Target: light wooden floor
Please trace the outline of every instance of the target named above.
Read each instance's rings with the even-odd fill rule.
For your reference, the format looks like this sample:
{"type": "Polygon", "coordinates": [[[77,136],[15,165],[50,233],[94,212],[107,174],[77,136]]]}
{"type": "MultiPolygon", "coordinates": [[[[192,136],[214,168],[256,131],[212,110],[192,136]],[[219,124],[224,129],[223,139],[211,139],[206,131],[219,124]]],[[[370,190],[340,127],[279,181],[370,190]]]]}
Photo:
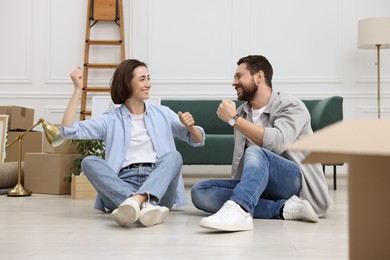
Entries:
{"type": "Polygon", "coordinates": [[[62,196],[34,194],[30,197],[15,197],[0,196],[0,259],[189,259],[317,259],[348,259],[347,183],[345,177],[339,176],[338,188],[335,192],[330,180],[330,194],[334,201],[326,217],[316,224],[293,221],[271,220],[254,220],[254,231],[230,233],[214,232],[198,227],[198,222],[206,214],[195,209],[192,205],[172,211],[164,224],[147,228],[137,225],[127,228],[118,227],[108,214],[102,214],[93,209],[93,200],[71,200],[69,195],[62,196]]]}

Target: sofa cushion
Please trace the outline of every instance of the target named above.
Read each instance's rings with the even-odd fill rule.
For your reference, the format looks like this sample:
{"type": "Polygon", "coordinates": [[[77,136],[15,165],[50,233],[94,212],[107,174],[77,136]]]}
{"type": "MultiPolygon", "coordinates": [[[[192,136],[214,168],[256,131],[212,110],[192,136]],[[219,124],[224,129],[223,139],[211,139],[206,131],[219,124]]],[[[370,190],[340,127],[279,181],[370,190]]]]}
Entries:
{"type": "Polygon", "coordinates": [[[343,120],[343,98],[339,96],[333,96],[324,99],[318,100],[320,99],[312,100],[302,100],[308,109],[310,113],[311,117],[311,125],[314,132],[322,128],[337,122],[343,120]]]}
{"type": "Polygon", "coordinates": [[[232,163],[232,159],[234,144],[234,134],[206,134],[206,141],[204,146],[195,148],[182,141],[178,139],[175,139],[176,146],[178,150],[182,156],[184,165],[228,165],[232,163]]]}

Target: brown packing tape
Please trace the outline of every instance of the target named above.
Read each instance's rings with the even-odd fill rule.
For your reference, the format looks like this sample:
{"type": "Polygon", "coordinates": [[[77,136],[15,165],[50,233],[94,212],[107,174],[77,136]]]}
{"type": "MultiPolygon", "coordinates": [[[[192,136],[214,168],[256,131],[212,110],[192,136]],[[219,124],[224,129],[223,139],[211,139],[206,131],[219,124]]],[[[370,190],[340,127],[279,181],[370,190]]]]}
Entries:
{"type": "Polygon", "coordinates": [[[24,117],[26,116],[26,110],[27,112],[26,108],[23,107],[21,110],[21,116],[24,117]]]}

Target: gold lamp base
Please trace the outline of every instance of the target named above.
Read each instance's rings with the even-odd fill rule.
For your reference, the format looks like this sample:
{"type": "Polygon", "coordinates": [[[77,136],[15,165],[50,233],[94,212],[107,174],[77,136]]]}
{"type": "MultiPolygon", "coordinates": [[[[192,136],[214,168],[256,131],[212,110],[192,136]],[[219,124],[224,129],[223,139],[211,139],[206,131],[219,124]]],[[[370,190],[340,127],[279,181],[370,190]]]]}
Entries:
{"type": "Polygon", "coordinates": [[[7,196],[15,197],[24,196],[31,196],[32,192],[24,188],[23,185],[19,184],[17,184],[13,189],[8,192],[7,191],[7,196]]]}

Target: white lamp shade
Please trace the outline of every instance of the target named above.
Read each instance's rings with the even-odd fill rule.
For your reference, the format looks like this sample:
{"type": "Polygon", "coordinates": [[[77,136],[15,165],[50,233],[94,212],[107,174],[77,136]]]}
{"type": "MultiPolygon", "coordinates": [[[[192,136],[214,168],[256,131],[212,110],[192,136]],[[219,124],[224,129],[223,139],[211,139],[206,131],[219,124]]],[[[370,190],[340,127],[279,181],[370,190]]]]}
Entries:
{"type": "Polygon", "coordinates": [[[383,17],[379,18],[369,18],[360,20],[358,24],[358,48],[367,49],[376,49],[378,44],[380,44],[382,48],[390,48],[390,17],[383,17]]]}

